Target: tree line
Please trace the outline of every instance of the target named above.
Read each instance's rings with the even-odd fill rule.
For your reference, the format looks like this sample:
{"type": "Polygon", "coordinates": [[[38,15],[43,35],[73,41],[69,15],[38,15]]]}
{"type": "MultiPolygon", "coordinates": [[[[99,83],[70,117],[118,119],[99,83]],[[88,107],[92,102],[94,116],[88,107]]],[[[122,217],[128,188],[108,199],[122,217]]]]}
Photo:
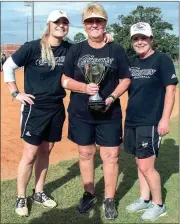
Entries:
{"type": "MultiPolygon", "coordinates": [[[[163,20],[163,16],[160,8],[156,7],[144,7],[140,5],[126,16],[122,15],[117,16],[118,22],[107,26],[106,32],[111,33],[113,34],[114,38],[114,42],[121,44],[124,48],[129,56],[132,56],[136,54],[132,48],[130,38],[130,26],[138,22],[146,22],[150,24],[152,28],[154,37],[153,42],[154,49],[163,52],[167,54],[174,60],[178,60],[179,56],[179,37],[173,34],[168,33],[173,30],[173,28],[172,24],[168,23],[169,22],[163,20]]],[[[74,37],[74,40],[70,40],[67,36],[66,40],[75,43],[82,41],[86,39],[86,36],[82,33],[78,32],[74,37]]]]}

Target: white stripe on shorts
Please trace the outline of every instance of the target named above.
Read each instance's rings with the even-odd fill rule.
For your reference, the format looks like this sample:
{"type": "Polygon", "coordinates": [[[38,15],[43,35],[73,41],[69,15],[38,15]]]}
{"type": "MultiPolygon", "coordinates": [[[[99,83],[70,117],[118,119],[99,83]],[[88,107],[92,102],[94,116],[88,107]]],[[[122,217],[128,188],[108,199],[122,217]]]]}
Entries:
{"type": "Polygon", "coordinates": [[[20,112],[21,110],[20,119],[20,127],[21,129],[23,116],[24,105],[25,104],[21,104],[20,112]]]}
{"type": "Polygon", "coordinates": [[[25,132],[27,123],[31,112],[32,106],[31,104],[30,107],[28,115],[25,123],[23,132],[22,137],[23,137],[25,132]]]}
{"type": "Polygon", "coordinates": [[[160,144],[162,139],[162,136],[159,136],[158,145],[158,150],[160,148],[160,144]]]}
{"type": "Polygon", "coordinates": [[[154,143],[154,126],[152,126],[152,146],[154,154],[155,156],[154,143]]]}

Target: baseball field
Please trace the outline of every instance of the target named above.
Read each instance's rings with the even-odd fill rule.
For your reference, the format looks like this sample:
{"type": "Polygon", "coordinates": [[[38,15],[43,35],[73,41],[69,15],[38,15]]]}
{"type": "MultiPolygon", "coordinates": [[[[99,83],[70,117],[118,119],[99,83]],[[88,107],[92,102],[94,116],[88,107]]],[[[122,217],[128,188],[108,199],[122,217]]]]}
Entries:
{"type": "MultiPolygon", "coordinates": [[[[38,224],[42,223],[53,224],[69,224],[74,223],[83,224],[134,223],[142,223],[140,217],[140,213],[134,214],[130,214],[125,211],[125,207],[139,196],[139,187],[137,177],[136,166],[134,158],[120,150],[119,169],[119,178],[117,186],[117,193],[116,197],[118,212],[118,217],[116,221],[104,220],[103,211],[101,207],[104,193],[104,182],[102,164],[98,151],[96,156],[95,167],[96,174],[95,181],[98,201],[94,209],[87,214],[81,215],[76,211],[76,206],[82,195],[83,191],[78,163],[78,155],[76,145],[71,142],[67,139],[67,132],[68,124],[66,119],[63,130],[63,137],[61,142],[56,144],[52,151],[50,158],[51,165],[47,177],[45,188],[49,195],[55,198],[58,203],[57,209],[45,209],[36,205],[32,205],[29,201],[30,215],[27,219],[19,217],[14,213],[16,194],[16,177],[18,164],[21,158],[23,143],[20,137],[20,104],[17,100],[12,101],[9,91],[5,83],[3,83],[3,73],[1,73],[1,181],[1,223],[25,223],[38,224]]],[[[179,88],[177,88],[175,105],[171,117],[171,133],[164,138],[161,146],[160,155],[157,161],[156,168],[160,173],[162,180],[162,185],[163,199],[166,203],[168,210],[168,215],[159,219],[155,223],[178,223],[179,213],[179,173],[179,151],[178,128],[179,120],[178,116],[179,112],[179,88]]],[[[23,90],[23,71],[18,70],[16,73],[17,84],[20,90],[23,90]]],[[[122,110],[124,119],[127,102],[127,93],[121,99],[122,110]]],[[[34,186],[34,174],[28,186],[27,193],[28,196],[32,194],[32,189],[34,186]]],[[[64,101],[66,109],[69,101],[69,91],[64,101]]]]}
{"type": "MultiPolygon", "coordinates": [[[[4,179],[11,179],[16,177],[16,173],[18,164],[21,158],[22,151],[23,145],[22,139],[20,139],[20,102],[16,100],[12,101],[12,97],[10,95],[9,90],[7,86],[3,81],[3,73],[1,73],[1,82],[2,86],[1,91],[1,121],[2,121],[1,125],[2,129],[1,136],[1,144],[2,148],[1,153],[1,166],[2,164],[1,173],[1,177],[4,181],[4,179]]],[[[67,139],[68,119],[68,114],[66,114],[66,118],[63,129],[62,141],[56,144],[52,151],[50,158],[50,164],[56,163],[62,160],[70,159],[78,156],[77,149],[76,145],[67,139]]],[[[20,91],[23,91],[24,79],[23,70],[16,70],[16,80],[20,91]]],[[[122,97],[121,101],[123,112],[123,116],[125,111],[127,100],[127,93],[122,97]]],[[[64,101],[65,107],[67,108],[69,101],[69,96],[70,92],[67,90],[67,95],[64,101]]]]}
{"type": "MultiPolygon", "coordinates": [[[[16,100],[12,101],[12,97],[10,95],[9,90],[7,86],[3,81],[3,73],[1,73],[1,133],[1,177],[4,181],[4,179],[11,179],[16,177],[17,167],[21,157],[23,145],[22,139],[20,137],[20,102],[16,100]]],[[[67,135],[68,123],[67,121],[68,117],[66,113],[66,118],[63,130],[62,142],[56,144],[52,151],[50,158],[50,163],[53,164],[58,162],[62,160],[67,160],[78,156],[77,149],[76,145],[67,139],[67,135]]],[[[23,91],[24,79],[23,70],[16,70],[16,78],[17,84],[20,90],[23,91]]],[[[123,117],[124,118],[127,101],[127,94],[124,94],[121,98],[121,103],[122,107],[123,117]]],[[[176,95],[176,102],[173,110],[172,117],[176,116],[178,114],[178,110],[179,94],[177,90],[176,95]]],[[[65,107],[67,108],[69,101],[69,90],[65,99],[64,100],[65,107]]]]}

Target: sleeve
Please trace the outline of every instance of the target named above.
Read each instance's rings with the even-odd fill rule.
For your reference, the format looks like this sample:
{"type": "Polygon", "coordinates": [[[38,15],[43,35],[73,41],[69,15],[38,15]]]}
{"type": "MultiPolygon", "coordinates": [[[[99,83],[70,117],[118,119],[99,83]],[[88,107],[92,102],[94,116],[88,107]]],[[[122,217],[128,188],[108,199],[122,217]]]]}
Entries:
{"type": "Polygon", "coordinates": [[[14,62],[10,56],[6,61],[3,66],[4,76],[4,82],[14,82],[16,81],[15,76],[15,72],[14,72],[17,67],[18,69],[18,67],[14,62]]]}
{"type": "Polygon", "coordinates": [[[118,55],[118,69],[119,79],[130,78],[131,78],[130,67],[130,61],[125,51],[122,47],[120,47],[117,53],[118,55]]]}
{"type": "Polygon", "coordinates": [[[17,66],[20,67],[27,65],[30,61],[32,57],[32,45],[28,42],[27,42],[19,48],[12,56],[12,59],[17,66]]]}
{"type": "Polygon", "coordinates": [[[75,56],[74,52],[75,48],[73,47],[76,45],[72,45],[69,49],[67,54],[66,54],[64,67],[63,72],[65,75],[71,78],[74,78],[74,72],[75,56]]]}
{"type": "Polygon", "coordinates": [[[166,86],[174,84],[176,85],[178,82],[177,76],[176,75],[175,68],[173,62],[170,57],[165,54],[162,54],[160,60],[160,77],[165,87],[166,86]]]}

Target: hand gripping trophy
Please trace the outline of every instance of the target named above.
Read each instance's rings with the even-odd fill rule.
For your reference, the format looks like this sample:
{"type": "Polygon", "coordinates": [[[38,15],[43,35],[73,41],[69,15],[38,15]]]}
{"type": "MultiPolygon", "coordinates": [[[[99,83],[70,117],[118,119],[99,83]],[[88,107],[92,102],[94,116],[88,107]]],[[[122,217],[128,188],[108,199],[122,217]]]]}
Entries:
{"type": "MultiPolygon", "coordinates": [[[[100,63],[96,64],[86,64],[85,67],[86,70],[85,75],[85,80],[90,83],[96,83],[98,86],[104,78],[106,73],[105,72],[105,68],[104,64],[100,63]]],[[[91,111],[95,111],[104,112],[105,110],[106,105],[104,100],[100,97],[99,93],[97,93],[94,95],[89,97],[88,108],[91,111]]]]}

